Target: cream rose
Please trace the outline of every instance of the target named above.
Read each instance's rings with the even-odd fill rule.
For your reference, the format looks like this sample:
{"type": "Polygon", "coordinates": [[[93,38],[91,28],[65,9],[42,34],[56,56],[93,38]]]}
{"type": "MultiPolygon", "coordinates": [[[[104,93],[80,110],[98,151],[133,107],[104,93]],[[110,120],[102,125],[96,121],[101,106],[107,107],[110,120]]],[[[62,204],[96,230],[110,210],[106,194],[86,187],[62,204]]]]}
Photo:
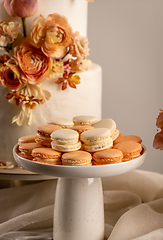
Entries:
{"type": "Polygon", "coordinates": [[[68,50],[67,47],[70,45],[71,41],[72,33],[72,29],[67,20],[67,18],[56,13],[52,14],[50,14],[45,20],[44,17],[40,15],[39,17],[35,19],[33,27],[30,35],[32,40],[37,46],[41,48],[45,55],[51,57],[59,59],[65,56],[68,50]]]}
{"type": "Polygon", "coordinates": [[[15,21],[5,20],[1,22],[0,23],[0,46],[2,47],[6,47],[8,43],[9,44],[13,43],[14,39],[16,39],[19,33],[20,34],[21,34],[20,27],[20,23],[19,23],[15,21]]]}
{"type": "Polygon", "coordinates": [[[48,74],[48,70],[50,69],[51,65],[51,59],[44,54],[41,50],[35,47],[26,40],[24,40],[21,44],[14,48],[14,55],[13,57],[15,61],[16,65],[18,65],[21,71],[21,80],[24,82],[26,82],[34,85],[39,83],[43,81],[43,80],[48,74]]]}
{"type": "Polygon", "coordinates": [[[81,36],[79,32],[75,32],[72,37],[72,42],[70,46],[70,54],[74,57],[81,59],[86,59],[89,54],[89,50],[90,50],[88,47],[89,41],[88,43],[88,38],[81,36]]]}

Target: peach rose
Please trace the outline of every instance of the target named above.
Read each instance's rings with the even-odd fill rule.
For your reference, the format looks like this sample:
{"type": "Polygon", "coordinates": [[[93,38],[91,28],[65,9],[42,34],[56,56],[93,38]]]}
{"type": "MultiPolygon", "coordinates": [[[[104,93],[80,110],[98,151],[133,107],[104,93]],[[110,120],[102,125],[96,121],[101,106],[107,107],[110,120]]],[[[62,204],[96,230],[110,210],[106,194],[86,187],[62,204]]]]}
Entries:
{"type": "Polygon", "coordinates": [[[71,41],[72,33],[72,29],[67,20],[67,18],[56,13],[52,14],[50,14],[45,20],[44,17],[40,15],[39,17],[35,19],[33,27],[30,35],[32,40],[36,45],[36,46],[41,48],[45,55],[51,57],[59,59],[65,56],[67,52],[67,47],[70,45],[71,41]]]}
{"type": "Polygon", "coordinates": [[[16,39],[19,33],[20,34],[21,34],[20,27],[20,23],[19,23],[15,21],[5,20],[1,22],[0,23],[0,46],[2,47],[6,47],[8,43],[9,44],[13,43],[14,39],[16,39]]]}
{"type": "Polygon", "coordinates": [[[82,59],[86,59],[89,54],[89,50],[90,50],[88,47],[89,41],[88,43],[88,38],[81,36],[79,32],[75,32],[72,37],[72,42],[70,46],[70,54],[74,57],[82,59]]]}
{"type": "Polygon", "coordinates": [[[17,74],[16,76],[16,73],[12,71],[12,69],[10,67],[6,66],[1,63],[0,66],[0,82],[6,87],[11,90],[17,90],[21,85],[20,79],[19,78],[17,74]]]}
{"type": "Polygon", "coordinates": [[[41,50],[33,46],[33,45],[29,43],[27,39],[25,39],[21,44],[15,47],[14,52],[14,58],[16,65],[18,65],[21,71],[21,78],[23,82],[26,82],[34,85],[39,83],[43,81],[43,80],[48,74],[48,70],[50,69],[51,65],[51,59],[45,55],[44,54],[41,50]]]}

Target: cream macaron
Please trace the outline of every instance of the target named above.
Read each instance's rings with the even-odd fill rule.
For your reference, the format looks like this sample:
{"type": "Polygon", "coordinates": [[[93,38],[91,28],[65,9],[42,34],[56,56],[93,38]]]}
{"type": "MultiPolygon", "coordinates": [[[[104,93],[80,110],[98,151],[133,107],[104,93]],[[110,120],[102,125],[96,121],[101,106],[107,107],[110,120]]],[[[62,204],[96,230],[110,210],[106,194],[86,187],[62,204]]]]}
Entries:
{"type": "Polygon", "coordinates": [[[107,119],[103,119],[99,121],[92,126],[95,128],[108,128],[110,130],[112,139],[113,139],[113,141],[121,134],[120,129],[119,131],[116,127],[116,124],[114,120],[109,118],[105,118],[107,119]]]}
{"type": "Polygon", "coordinates": [[[98,120],[95,116],[81,115],[79,116],[75,116],[73,119],[74,125],[91,125],[95,124],[98,120]]]}
{"type": "Polygon", "coordinates": [[[48,120],[47,123],[49,124],[58,125],[62,127],[63,128],[72,128],[70,127],[74,126],[74,124],[72,120],[64,118],[52,118],[48,120]]]}
{"type": "Polygon", "coordinates": [[[84,149],[89,152],[94,152],[109,148],[111,148],[113,145],[113,141],[111,137],[111,133],[109,129],[107,128],[95,128],[97,129],[93,129],[83,132],[81,135],[81,140],[84,144],[84,149]]]}
{"type": "Polygon", "coordinates": [[[81,142],[79,140],[79,135],[77,131],[70,129],[63,129],[55,131],[51,134],[52,143],[51,141],[51,144],[52,148],[59,151],[64,152],[76,151],[77,150],[81,148],[81,142]]]}
{"type": "Polygon", "coordinates": [[[64,153],[62,156],[62,165],[71,166],[90,166],[92,165],[91,161],[92,159],[92,155],[89,153],[85,151],[79,151],[81,150],[69,153],[64,153]]]}

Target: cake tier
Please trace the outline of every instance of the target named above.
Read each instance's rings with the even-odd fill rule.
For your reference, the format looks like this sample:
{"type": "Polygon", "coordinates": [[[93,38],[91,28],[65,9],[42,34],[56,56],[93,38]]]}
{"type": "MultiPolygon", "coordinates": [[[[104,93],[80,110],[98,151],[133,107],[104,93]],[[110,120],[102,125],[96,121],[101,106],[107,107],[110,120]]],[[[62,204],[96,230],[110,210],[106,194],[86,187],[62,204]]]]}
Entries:
{"type": "Polygon", "coordinates": [[[19,113],[20,108],[15,105],[10,103],[5,99],[5,95],[9,91],[4,86],[0,85],[0,150],[0,161],[13,161],[12,150],[17,141],[19,137],[27,135],[36,133],[36,127],[47,123],[47,119],[54,117],[61,117],[71,119],[75,116],[80,115],[89,115],[96,116],[100,121],[101,117],[101,104],[102,82],[102,70],[100,66],[96,64],[92,64],[88,71],[78,73],[81,78],[81,83],[77,85],[77,89],[73,89],[68,86],[66,90],[61,91],[61,86],[54,83],[54,80],[50,80],[44,81],[43,87],[51,93],[51,99],[45,103],[41,105],[37,105],[33,110],[33,121],[31,126],[24,125],[20,127],[15,124],[11,123],[13,117],[19,113]]]}
{"type": "MultiPolygon", "coordinates": [[[[58,13],[67,17],[68,21],[70,24],[74,32],[77,31],[83,36],[87,36],[87,20],[88,2],[85,0],[38,0],[39,6],[37,13],[33,16],[26,18],[27,32],[28,33],[30,32],[33,21],[36,17],[40,16],[40,14],[44,16],[45,19],[49,14],[56,13],[58,13]]],[[[4,0],[0,0],[0,21],[4,20],[5,19],[12,19],[13,21],[13,18],[9,17],[9,16],[3,6],[3,4],[4,0]]],[[[21,22],[21,18],[15,17],[14,20],[20,22],[21,22]]]]}

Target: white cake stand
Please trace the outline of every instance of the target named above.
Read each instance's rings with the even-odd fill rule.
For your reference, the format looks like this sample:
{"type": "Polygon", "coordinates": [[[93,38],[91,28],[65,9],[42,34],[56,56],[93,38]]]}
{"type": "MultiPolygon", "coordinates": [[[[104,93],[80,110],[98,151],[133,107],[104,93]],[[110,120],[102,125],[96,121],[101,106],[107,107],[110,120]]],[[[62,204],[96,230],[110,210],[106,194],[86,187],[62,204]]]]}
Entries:
{"type": "Polygon", "coordinates": [[[143,145],[143,151],[140,157],[137,158],[130,161],[116,164],[103,165],[97,166],[72,166],[52,165],[39,163],[25,159],[19,156],[16,152],[16,147],[15,145],[13,152],[15,160],[19,165],[28,170],[37,173],[45,175],[59,177],[57,185],[56,193],[55,197],[54,220],[53,236],[54,240],[64,240],[62,239],[71,240],[104,240],[104,214],[103,195],[103,191],[101,181],[101,177],[104,177],[122,174],[128,172],[137,168],[142,164],[146,156],[146,150],[143,145]]]}

